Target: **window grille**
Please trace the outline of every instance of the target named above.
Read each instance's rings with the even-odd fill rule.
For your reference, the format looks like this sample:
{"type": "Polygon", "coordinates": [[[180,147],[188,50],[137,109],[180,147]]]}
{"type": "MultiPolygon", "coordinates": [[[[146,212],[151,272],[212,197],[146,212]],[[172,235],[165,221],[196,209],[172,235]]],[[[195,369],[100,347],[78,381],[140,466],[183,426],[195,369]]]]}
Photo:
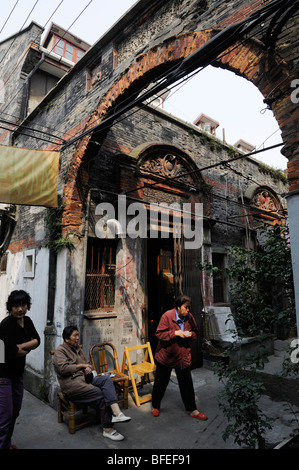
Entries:
{"type": "Polygon", "coordinates": [[[115,292],[115,279],[116,257],[116,244],[114,240],[102,240],[90,238],[88,242],[85,289],[85,310],[88,311],[110,308],[114,306],[115,292]]]}

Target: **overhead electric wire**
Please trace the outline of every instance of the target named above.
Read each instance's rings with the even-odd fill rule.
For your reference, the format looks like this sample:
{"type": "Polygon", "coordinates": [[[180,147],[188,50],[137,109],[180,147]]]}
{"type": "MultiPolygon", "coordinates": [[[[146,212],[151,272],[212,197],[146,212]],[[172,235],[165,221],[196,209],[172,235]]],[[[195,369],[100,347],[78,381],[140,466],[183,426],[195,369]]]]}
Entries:
{"type": "MultiPolygon", "coordinates": [[[[139,112],[139,110],[145,108],[149,104],[154,101],[155,101],[156,97],[161,97],[165,93],[165,89],[162,89],[160,93],[152,97],[150,102],[138,104],[139,108],[124,116],[117,120],[117,122],[109,123],[105,126],[101,130],[107,129],[113,125],[117,124],[135,114],[139,112]]],[[[178,86],[182,87],[195,76],[203,70],[206,66],[194,71],[186,77],[186,76],[180,79],[181,81],[176,82],[171,86],[167,89],[172,90],[178,86]]],[[[238,48],[240,44],[244,43],[253,37],[255,35],[252,35],[241,41],[240,41],[230,49],[217,57],[217,61],[226,55],[231,53],[234,49],[238,48]]],[[[138,96],[145,88],[141,88],[136,91],[129,97],[123,101],[122,101],[121,105],[127,102],[131,102],[134,96],[138,97],[138,96]]],[[[154,81],[158,81],[165,76],[163,74],[154,81]]],[[[169,72],[176,69],[177,65],[171,67],[169,72]]],[[[89,126],[93,124],[92,120],[89,122],[89,126]]],[[[118,108],[118,106],[115,106],[113,112],[118,108]]],[[[95,117],[93,122],[97,122],[97,118],[95,117]]],[[[212,65],[214,61],[213,61],[207,65],[212,65]]],[[[102,121],[101,124],[103,124],[107,121],[102,121]]],[[[76,135],[82,135],[80,133],[76,135]]],[[[260,30],[263,31],[263,28],[260,30]]],[[[152,91],[152,88],[149,90],[152,91]]],[[[167,97],[165,101],[167,101],[167,97]]]]}
{"type": "MultiPolygon", "coordinates": [[[[57,144],[57,142],[54,142],[48,139],[41,137],[39,137],[39,140],[49,143],[53,144],[57,144]]],[[[10,131],[11,133],[11,129],[3,126],[1,125],[0,124],[0,128],[4,130],[10,131]]],[[[22,134],[28,137],[33,137],[33,136],[29,134],[24,133],[22,134]]]]}
{"type": "MultiPolygon", "coordinates": [[[[184,77],[179,80],[182,80],[175,83],[171,86],[170,87],[171,90],[178,86],[182,86],[194,76],[204,69],[204,67],[200,67],[202,68],[198,69],[191,74],[187,77],[184,77]]],[[[121,119],[117,121],[118,123],[122,120],[127,119],[129,116],[138,112],[140,108],[146,107],[148,103],[141,103],[138,109],[130,113],[130,115],[123,116],[122,119],[121,119]]],[[[223,53],[220,57],[220,58],[230,53],[234,48],[238,47],[239,44],[237,44],[228,51],[223,53]]],[[[138,98],[138,95],[145,89],[143,88],[138,89],[133,95],[134,96],[135,94],[138,98]]],[[[61,139],[64,143],[68,143],[67,142],[66,140],[49,133],[50,136],[56,138],[54,137],[61,139]]],[[[124,102],[128,101],[130,103],[132,99],[132,96],[128,97],[124,102]]],[[[21,128],[26,130],[27,129],[31,129],[26,126],[24,126],[20,125],[21,128]]],[[[170,72],[174,70],[178,66],[173,66],[170,70],[170,72]]],[[[151,101],[153,101],[157,98],[151,96],[151,101]]],[[[35,136],[31,135],[32,138],[38,139],[38,136],[35,136]]],[[[32,127],[32,131],[33,130],[37,132],[41,132],[37,129],[33,129],[32,127]]],[[[162,75],[155,80],[160,80],[160,78],[164,76],[162,75]]],[[[55,145],[59,146],[62,144],[58,143],[55,143],[55,145]]],[[[2,111],[0,111],[0,113],[8,114],[2,111]]],[[[163,94],[163,90],[161,90],[161,94],[163,94]]],[[[25,135],[24,133],[22,130],[22,134],[25,135]]],[[[15,95],[15,97],[18,92],[18,90],[15,95]]],[[[18,125],[15,122],[14,125],[18,125]]],[[[110,125],[106,126],[110,128],[110,125]]],[[[66,133],[66,134],[70,133],[70,131],[66,133]]],[[[50,141],[48,142],[52,143],[54,142],[50,141]]],[[[26,134],[27,137],[29,135],[27,134],[26,134]]],[[[95,121],[96,123],[96,118],[95,121]]]]}
{"type": "MultiPolygon", "coordinates": [[[[63,142],[65,142],[65,140],[60,137],[46,131],[38,130],[39,133],[42,134],[61,140],[63,142]]],[[[2,121],[2,123],[16,127],[19,125],[13,122],[0,118],[0,124],[2,121]]],[[[26,130],[35,132],[36,130],[37,129],[26,126],[26,130]]],[[[27,136],[29,136],[35,138],[35,136],[27,134],[26,135],[27,136]]],[[[55,142],[50,141],[48,142],[53,143],[55,142]]],[[[11,129],[11,131],[16,131],[12,129],[11,129]]],[[[57,140],[55,143],[56,144],[57,144],[57,140]]],[[[25,134],[23,132],[23,135],[25,135],[25,134]]]]}
{"type": "Polygon", "coordinates": [[[4,28],[9,20],[13,12],[19,1],[20,0],[17,0],[15,4],[9,14],[0,31],[0,35],[2,33],[4,28]]]}
{"type": "MultiPolygon", "coordinates": [[[[79,140],[90,133],[110,126],[113,121],[119,116],[139,104],[141,105],[143,101],[157,94],[170,85],[180,80],[185,81],[191,79],[185,75],[192,72],[194,74],[198,73],[198,68],[202,69],[213,62],[219,56],[219,52],[222,52],[232,44],[236,42],[236,36],[239,36],[241,30],[245,26],[245,33],[254,27],[275,9],[279,6],[285,3],[281,0],[277,0],[259,10],[245,19],[238,23],[231,25],[227,28],[219,33],[198,50],[182,61],[178,66],[174,66],[162,79],[158,84],[149,90],[138,96],[132,101],[132,97],[128,98],[129,102],[126,106],[122,106],[118,111],[116,106],[113,113],[95,126],[76,136],[61,146],[61,151],[79,140]],[[210,47],[212,47],[212,51],[213,58],[211,59],[210,47]],[[196,61],[196,71],[194,71],[194,64],[196,61]],[[247,23],[253,23],[253,24],[246,27],[247,23]],[[207,51],[207,57],[204,57],[205,51],[207,51]],[[201,62],[205,65],[199,65],[198,62],[201,62]]],[[[68,29],[73,25],[93,0],[91,0],[81,12],[68,29]]],[[[289,1],[285,2],[288,6],[289,1]]],[[[34,139],[39,137],[32,136],[34,139]]],[[[238,47],[237,43],[234,47],[238,47]]],[[[242,34],[244,37],[244,30],[242,34]]],[[[224,52],[226,55],[228,52],[224,52]]]]}
{"type": "MultiPolygon", "coordinates": [[[[54,15],[64,1],[65,0],[61,0],[59,4],[55,9],[46,22],[44,26],[44,29],[48,23],[54,15]]],[[[21,85],[20,87],[15,94],[10,100],[7,104],[3,111],[1,111],[2,113],[6,109],[16,96],[21,88],[21,85]]],[[[30,15],[26,18],[26,19],[19,33],[22,31],[23,27],[27,21],[30,15]]],[[[10,73],[10,74],[7,81],[6,80],[5,84],[6,86],[7,82],[12,75],[12,73],[10,73]]],[[[33,42],[36,42],[39,37],[39,35],[38,34],[33,42]]],[[[16,37],[15,38],[10,47],[13,45],[14,41],[15,41],[16,37]]],[[[0,89],[4,87],[4,83],[3,83],[0,89]]],[[[0,63],[0,65],[2,61],[5,56],[1,59],[0,63]]],[[[17,4],[19,0],[17,0],[17,4]]],[[[10,48],[7,50],[9,51],[10,48]]],[[[17,32],[16,35],[18,34],[17,32]]],[[[13,70],[16,68],[16,65],[15,68],[13,70]]]]}
{"type": "Polygon", "coordinates": [[[170,85],[185,77],[188,73],[211,64],[218,56],[222,52],[232,45],[254,28],[261,22],[266,19],[281,6],[285,7],[290,4],[290,0],[277,0],[265,6],[245,19],[230,25],[216,35],[188,57],[184,59],[172,72],[168,72],[158,84],[142,94],[119,110],[115,110],[111,115],[98,124],[70,140],[67,144],[63,145],[62,150],[75,143],[82,138],[93,132],[101,129],[105,125],[109,125],[120,115],[128,111],[133,107],[149,98],[154,94],[156,94],[170,85]]]}
{"type": "MultiPolygon", "coordinates": [[[[81,12],[72,24],[73,25],[92,1],[93,0],[91,0],[81,12]]],[[[79,140],[80,139],[82,134],[79,134],[79,136],[75,136],[70,142],[66,144],[67,146],[72,144],[74,139],[79,140]]],[[[156,86],[149,91],[149,93],[151,97],[153,93],[153,89],[156,90],[156,86]]],[[[99,124],[102,128],[105,123],[106,123],[106,119],[99,124]]],[[[171,69],[168,73],[173,74],[173,71],[175,71],[177,67],[174,67],[172,71],[171,69]]],[[[111,117],[114,121],[117,107],[116,107],[114,111],[114,118],[112,115],[111,117]]],[[[141,99],[144,100],[145,98],[144,93],[142,96],[141,94],[141,99]]],[[[117,112],[124,113],[123,108],[121,108],[121,110],[117,112]]],[[[260,10],[256,13],[253,15],[259,14],[260,10]]],[[[163,83],[162,87],[164,88],[165,87],[164,82],[163,83]]],[[[92,129],[88,131],[88,133],[93,131],[92,129]]],[[[183,80],[187,79],[184,75],[183,80]]],[[[155,95],[158,91],[154,91],[155,95]]],[[[275,3],[281,3],[281,0],[280,1],[275,3]]],[[[158,84],[159,88],[162,86],[158,84]]],[[[141,89],[137,92],[140,93],[141,89]]],[[[136,103],[134,101],[134,107],[136,103]]],[[[222,49],[223,52],[223,46],[221,49],[222,49]]],[[[71,26],[68,28],[69,30],[71,26]]],[[[202,48],[200,48],[201,52],[202,48]]],[[[201,67],[201,69],[203,68],[205,67],[201,67]]],[[[64,148],[63,146],[62,151],[64,148]]],[[[248,21],[248,19],[245,20],[248,21]]],[[[181,66],[182,65],[178,66],[181,67],[181,66]]],[[[132,97],[128,98],[131,99],[131,98],[132,97]]],[[[272,7],[271,10],[272,12],[272,7]]],[[[130,102],[129,105],[130,107],[130,102]]]]}
{"type": "MultiPolygon", "coordinates": [[[[61,37],[64,38],[64,37],[70,29],[80,17],[87,8],[93,1],[94,0],[90,0],[88,4],[84,7],[72,23],[64,33],[61,37]]],[[[45,24],[44,27],[44,29],[50,20],[54,15],[63,2],[65,0],[61,0],[61,1],[49,18],[45,24]]],[[[20,90],[22,86],[22,84],[18,90],[17,90],[15,94],[10,100],[4,109],[5,111],[9,105],[17,95],[20,90]]],[[[56,45],[55,46],[55,42],[51,50],[48,51],[51,53],[53,51],[56,45]]],[[[36,42],[39,36],[39,35],[35,38],[34,42],[36,42]]],[[[25,24],[28,18],[27,18],[24,24],[25,24]]],[[[7,83],[6,81],[5,85],[7,83]]],[[[1,65],[1,60],[0,63],[1,65]]],[[[36,0],[38,1],[40,0],[36,0]]]]}
{"type": "MultiPolygon", "coordinates": [[[[39,0],[36,0],[36,1],[30,12],[27,17],[21,28],[19,32],[21,32],[28,19],[31,15],[37,4],[38,4],[39,0]]],[[[3,56],[0,61],[0,65],[8,53],[10,49],[14,43],[16,39],[17,36],[15,36],[14,40],[12,42],[6,52],[3,56]]]]}
{"type": "Polygon", "coordinates": [[[162,177],[160,180],[150,184],[145,184],[142,186],[137,187],[131,190],[129,190],[124,193],[125,195],[138,190],[154,186],[160,184],[164,182],[174,181],[175,180],[183,177],[192,175],[196,173],[223,165],[227,163],[234,162],[243,158],[246,158],[253,155],[282,146],[283,142],[263,149],[254,151],[246,154],[243,154],[237,157],[232,157],[232,158],[203,167],[171,177],[162,177]]]}

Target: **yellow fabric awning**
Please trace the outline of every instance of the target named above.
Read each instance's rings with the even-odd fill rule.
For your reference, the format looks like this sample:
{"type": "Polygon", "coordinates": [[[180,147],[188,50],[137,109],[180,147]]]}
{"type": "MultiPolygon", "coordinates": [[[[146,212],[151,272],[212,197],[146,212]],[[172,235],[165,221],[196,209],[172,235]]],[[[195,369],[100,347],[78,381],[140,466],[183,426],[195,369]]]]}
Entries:
{"type": "Polygon", "coordinates": [[[39,150],[7,146],[0,145],[0,203],[18,204],[53,207],[57,207],[58,203],[58,181],[60,152],[44,150],[39,150]]]}

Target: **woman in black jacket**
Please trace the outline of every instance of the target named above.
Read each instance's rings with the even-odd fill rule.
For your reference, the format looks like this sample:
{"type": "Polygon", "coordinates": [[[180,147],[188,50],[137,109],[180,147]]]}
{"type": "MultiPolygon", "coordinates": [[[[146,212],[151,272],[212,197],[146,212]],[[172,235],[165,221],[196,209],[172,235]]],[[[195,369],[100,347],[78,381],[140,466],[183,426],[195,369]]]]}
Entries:
{"type": "Polygon", "coordinates": [[[32,350],[37,348],[40,343],[40,338],[31,319],[25,315],[31,306],[31,298],[29,294],[22,290],[14,290],[9,296],[7,302],[7,310],[9,314],[0,324],[0,339],[4,344],[4,362],[0,363],[0,449],[5,449],[16,448],[10,444],[16,419],[18,416],[21,408],[23,395],[23,378],[26,359],[27,354],[32,350]]]}

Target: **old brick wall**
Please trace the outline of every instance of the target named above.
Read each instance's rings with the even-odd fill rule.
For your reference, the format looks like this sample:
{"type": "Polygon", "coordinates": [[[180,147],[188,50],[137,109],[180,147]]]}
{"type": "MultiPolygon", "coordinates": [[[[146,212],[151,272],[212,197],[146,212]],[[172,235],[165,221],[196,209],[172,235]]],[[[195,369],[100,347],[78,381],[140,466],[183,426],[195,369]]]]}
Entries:
{"type": "MultiPolygon", "coordinates": [[[[0,93],[1,119],[3,119],[3,127],[0,131],[0,143],[3,145],[9,145],[12,141],[12,133],[4,128],[12,129],[15,127],[8,122],[18,123],[18,117],[20,113],[24,83],[27,76],[39,59],[33,56],[30,64],[26,63],[27,54],[30,47],[36,47],[36,44],[40,44],[42,28],[33,22],[30,26],[26,28],[19,34],[0,43],[0,75],[1,79],[0,88],[0,93]]],[[[36,141],[34,148],[38,145],[36,141]]]]}
{"type": "MultiPolygon", "coordinates": [[[[152,2],[150,7],[142,0],[127,18],[123,19],[121,24],[105,38],[94,46],[83,61],[77,64],[74,68],[46,98],[31,116],[25,120],[24,125],[39,129],[44,129],[67,140],[101,121],[115,104],[121,101],[136,85],[143,86],[154,77],[155,72],[170,66],[193,52],[211,38],[211,31],[218,31],[233,22],[238,21],[264,5],[272,2],[239,0],[228,2],[219,1],[213,2],[201,1],[181,2],[183,1],[152,2]],[[94,68],[98,71],[97,79],[91,86],[87,80],[94,68]]],[[[291,160],[297,135],[294,131],[297,111],[290,101],[290,80],[285,79],[286,74],[293,71],[297,48],[297,44],[294,38],[296,23],[296,16],[287,23],[288,32],[279,36],[275,46],[275,54],[260,44],[263,38],[258,34],[230,53],[215,65],[228,68],[254,82],[269,100],[279,120],[279,124],[283,123],[282,136],[285,141],[286,152],[291,160]],[[284,92],[279,86],[282,80],[284,92]]],[[[84,191],[78,191],[77,176],[82,187],[82,171],[77,173],[83,160],[89,140],[101,140],[101,137],[89,135],[74,145],[65,148],[62,153],[59,183],[59,194],[64,197],[66,205],[64,219],[65,233],[77,231],[82,221],[84,202],[84,191]]],[[[11,67],[18,65],[9,81],[11,87],[17,90],[16,98],[10,101],[9,113],[16,114],[21,97],[22,83],[20,73],[21,62],[19,56],[24,56],[24,40],[33,41],[41,33],[38,27],[34,25],[14,42],[11,54],[16,58],[11,67]]],[[[43,141],[16,132],[13,136],[15,145],[35,148],[39,147],[59,149],[61,145],[50,145],[43,141]]],[[[125,132],[117,144],[121,152],[127,153],[127,147],[134,148],[134,129],[129,133],[125,132]],[[133,140],[129,147],[128,140],[131,136],[133,140]]],[[[172,134],[168,129],[160,129],[157,124],[153,140],[170,141],[172,134]]],[[[291,189],[295,188],[296,172],[296,160],[289,163],[290,172],[291,189]]],[[[183,147],[188,153],[192,140],[187,132],[183,147]]],[[[144,139],[148,140],[151,130],[149,126],[145,130],[144,139]]],[[[173,139],[173,144],[181,144],[180,139],[173,139]]],[[[114,171],[113,182],[119,177],[114,171]]],[[[28,239],[34,239],[28,230],[28,239]]],[[[2,45],[4,50],[10,43],[2,45]]],[[[108,159],[106,166],[108,168],[110,164],[108,159]]]]}
{"type": "MultiPolygon", "coordinates": [[[[67,140],[101,121],[114,106],[130,96],[137,86],[142,87],[156,76],[196,50],[217,32],[232,23],[242,19],[271,2],[263,1],[239,1],[223,2],[193,1],[187,2],[175,0],[165,2],[159,1],[149,3],[142,0],[137,4],[128,17],[123,19],[107,37],[97,43],[87,55],[47,98],[24,123],[31,126],[44,126],[50,131],[67,140]],[[96,70],[96,78],[91,86],[88,77],[96,70]]],[[[290,160],[294,159],[297,135],[294,129],[297,111],[290,101],[290,83],[296,67],[295,59],[298,47],[295,38],[297,16],[293,16],[285,25],[278,37],[274,47],[265,43],[265,35],[273,32],[264,28],[262,35],[257,28],[251,38],[218,61],[214,65],[228,68],[250,80],[256,85],[268,100],[282,129],[286,155],[290,160]]],[[[86,136],[79,145],[69,147],[63,150],[59,190],[64,195],[66,203],[64,222],[66,232],[75,231],[82,217],[82,202],[76,188],[76,179],[90,136],[86,136]]],[[[16,135],[15,144],[31,147],[45,146],[47,144],[24,136],[16,135]]],[[[296,186],[296,162],[291,162],[289,175],[292,191],[296,186]]]]}
{"type": "MultiPolygon", "coordinates": [[[[133,99],[147,86],[187,58],[227,26],[274,2],[269,0],[233,0],[229,1],[195,0],[141,0],[102,38],[90,50],[57,85],[22,123],[22,127],[11,133],[3,130],[0,136],[1,142],[23,147],[61,149],[61,138],[68,141],[99,123],[133,99]],[[52,134],[53,144],[41,138],[41,128],[52,134]],[[26,136],[28,127],[37,130],[33,137],[26,136]]],[[[62,149],[58,191],[65,203],[63,218],[64,234],[84,234],[86,198],[90,186],[108,187],[113,191],[129,183],[136,184],[133,179],[124,181],[123,176],[132,174],[132,161],[127,167],[122,162],[144,141],[170,144],[185,153],[199,167],[226,159],[232,153],[221,144],[203,136],[194,128],[190,134],[190,126],[168,118],[163,113],[140,111],[110,127],[87,135],[62,149]]],[[[290,100],[291,84],[297,73],[298,44],[297,40],[298,16],[295,10],[293,16],[280,26],[279,21],[284,17],[277,17],[273,26],[268,19],[262,29],[259,24],[245,40],[214,62],[214,66],[223,67],[249,80],[257,86],[273,111],[282,132],[285,154],[290,160],[288,177],[291,191],[299,190],[298,165],[299,158],[298,141],[298,107],[290,100]]],[[[280,194],[287,190],[281,183],[277,184],[270,175],[260,173],[258,164],[251,159],[237,161],[226,167],[202,171],[202,178],[213,187],[209,216],[214,218],[221,217],[231,224],[215,224],[212,242],[220,247],[228,236],[232,242],[240,242],[240,219],[228,219],[241,213],[238,197],[252,182],[272,187],[280,194]]],[[[65,312],[70,319],[79,317],[82,282],[83,238],[75,237],[76,250],[70,254],[62,254],[58,260],[58,290],[56,312],[62,328],[65,312]],[[70,298],[65,301],[65,291],[70,298]]],[[[27,43],[41,32],[35,25],[28,35],[20,36],[10,51],[13,61],[7,62],[1,73],[4,78],[10,76],[6,89],[9,95],[9,105],[4,111],[18,117],[22,98],[22,86],[29,67],[22,70],[27,43]]],[[[45,243],[48,235],[43,222],[48,209],[37,210],[21,206],[19,210],[19,222],[10,246],[11,252],[15,253],[45,243]]],[[[140,275],[142,260],[136,256],[126,270],[130,278],[140,275]]],[[[117,328],[128,331],[131,327],[126,320],[128,313],[123,314],[117,328]]],[[[119,300],[124,313],[132,306],[127,297],[122,296],[119,300]]],[[[134,282],[127,285],[132,291],[132,301],[136,302],[136,286],[134,282]]],[[[132,243],[123,257],[133,253],[135,248],[132,243]]],[[[139,305],[138,322],[143,314],[139,305]]],[[[0,52],[9,45],[0,45],[0,52]]],[[[128,260],[122,259],[124,267],[128,260]]]]}
{"type": "MultiPolygon", "coordinates": [[[[143,0],[86,54],[85,58],[74,67],[47,96],[37,108],[23,123],[24,127],[42,129],[68,140],[103,120],[117,103],[119,107],[123,100],[133,98],[136,87],[143,87],[158,75],[194,52],[217,32],[232,23],[242,19],[270,2],[237,0],[228,2],[218,1],[153,1],[150,6],[143,0]],[[90,83],[90,76],[97,77],[90,83]]],[[[263,34],[255,31],[252,37],[213,65],[228,68],[252,81],[268,99],[282,129],[286,155],[290,158],[289,170],[290,190],[296,188],[297,169],[296,156],[296,116],[298,111],[290,100],[290,82],[296,69],[295,59],[298,47],[295,37],[297,15],[293,16],[283,27],[274,46],[265,44],[265,35],[273,31],[265,28],[263,34]]],[[[85,187],[88,180],[88,163],[89,153],[100,152],[113,142],[119,153],[128,154],[130,149],[141,140],[166,141],[183,148],[193,158],[192,140],[189,133],[182,133],[178,139],[173,130],[178,123],[170,123],[167,128],[157,124],[153,133],[152,125],[144,126],[142,140],[133,128],[125,130],[117,140],[109,138],[105,141],[105,131],[101,134],[89,135],[62,150],[59,180],[59,194],[64,198],[65,206],[63,221],[65,233],[82,232],[83,226],[85,187]],[[97,141],[97,150],[92,149],[92,141],[97,141]]],[[[9,53],[15,58],[7,69],[7,63],[3,62],[3,77],[10,75],[8,91],[12,96],[12,89],[16,90],[14,99],[10,98],[8,112],[17,115],[21,100],[24,72],[20,74],[26,48],[24,44],[39,38],[40,30],[35,24],[27,32],[18,37],[9,53]]],[[[31,210],[30,215],[23,218],[22,213],[28,213],[28,208],[20,207],[21,227],[12,240],[15,245],[25,237],[30,245],[35,243],[32,226],[42,217],[31,210]]],[[[16,132],[12,135],[4,131],[1,136],[6,143],[9,134],[16,146],[60,149],[61,141],[57,139],[57,145],[36,138],[16,132]]],[[[117,168],[111,171],[112,152],[102,163],[102,169],[116,183],[119,177],[117,168]]],[[[219,191],[233,186],[219,180],[219,191]]],[[[3,52],[10,44],[2,44],[3,52]]],[[[219,158],[225,158],[226,153],[223,151],[219,158]]],[[[211,178],[208,171],[205,178],[211,178]]],[[[115,132],[115,125],[110,132],[115,132]]],[[[203,148],[203,155],[208,151],[203,148]]]]}
{"type": "MultiPolygon", "coordinates": [[[[220,163],[231,158],[232,155],[240,156],[242,154],[215,137],[203,132],[195,126],[173,117],[161,110],[149,106],[144,109],[114,125],[107,135],[99,152],[91,152],[89,156],[92,163],[89,182],[89,187],[98,187],[107,192],[107,198],[110,192],[117,194],[128,192],[128,196],[132,196],[147,199],[148,191],[142,190],[131,193],[134,188],[143,186],[144,180],[134,173],[134,168],[138,168],[139,158],[138,150],[147,144],[163,143],[178,149],[186,154],[186,157],[195,162],[197,168],[204,169],[197,174],[193,184],[201,190],[205,190],[205,183],[212,186],[211,195],[212,203],[205,199],[205,214],[213,219],[218,219],[231,224],[224,224],[214,228],[214,243],[222,246],[226,245],[227,229],[231,237],[237,237],[231,243],[242,243],[240,236],[240,227],[244,221],[241,216],[243,212],[240,196],[245,193],[246,188],[253,186],[269,186],[279,195],[287,193],[287,183],[282,180],[278,181],[274,174],[263,172],[264,166],[252,157],[242,158],[225,165],[220,163]],[[126,168],[122,163],[130,160],[133,169],[126,168]],[[209,169],[205,168],[218,163],[220,165],[209,169]],[[202,177],[204,184],[200,183],[202,177]]],[[[283,197],[278,196],[284,208],[286,203],[283,197]]]]}

